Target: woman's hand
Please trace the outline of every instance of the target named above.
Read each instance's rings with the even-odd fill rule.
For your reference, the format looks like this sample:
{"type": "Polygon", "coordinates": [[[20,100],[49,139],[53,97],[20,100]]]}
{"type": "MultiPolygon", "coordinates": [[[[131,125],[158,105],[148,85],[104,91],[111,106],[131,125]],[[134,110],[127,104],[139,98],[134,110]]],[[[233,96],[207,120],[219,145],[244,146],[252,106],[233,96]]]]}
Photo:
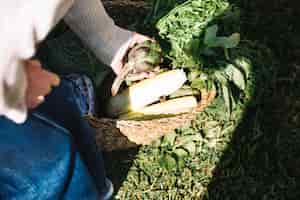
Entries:
{"type": "Polygon", "coordinates": [[[29,60],[24,62],[24,64],[27,77],[27,83],[26,100],[27,108],[31,109],[35,108],[39,105],[44,101],[46,95],[49,94],[54,86],[58,86],[60,82],[59,76],[51,72],[44,70],[40,62],[36,60],[29,60]]]}
{"type": "Polygon", "coordinates": [[[130,48],[132,48],[135,44],[144,42],[145,41],[150,40],[154,40],[147,36],[134,32],[132,37],[131,37],[130,41],[123,45],[117,53],[114,58],[111,64],[111,66],[113,70],[116,74],[119,74],[124,65],[123,61],[125,56],[130,48]]]}

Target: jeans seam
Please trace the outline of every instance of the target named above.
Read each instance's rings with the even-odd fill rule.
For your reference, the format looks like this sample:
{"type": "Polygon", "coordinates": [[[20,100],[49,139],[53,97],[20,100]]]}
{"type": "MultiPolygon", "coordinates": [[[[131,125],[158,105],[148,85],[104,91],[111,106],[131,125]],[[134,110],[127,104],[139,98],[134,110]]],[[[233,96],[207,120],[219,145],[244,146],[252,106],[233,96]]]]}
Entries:
{"type": "Polygon", "coordinates": [[[58,124],[52,120],[49,119],[45,117],[41,114],[37,112],[31,114],[33,115],[33,116],[44,122],[53,127],[57,129],[59,129],[63,132],[62,133],[72,138],[72,136],[68,130],[58,124]]]}

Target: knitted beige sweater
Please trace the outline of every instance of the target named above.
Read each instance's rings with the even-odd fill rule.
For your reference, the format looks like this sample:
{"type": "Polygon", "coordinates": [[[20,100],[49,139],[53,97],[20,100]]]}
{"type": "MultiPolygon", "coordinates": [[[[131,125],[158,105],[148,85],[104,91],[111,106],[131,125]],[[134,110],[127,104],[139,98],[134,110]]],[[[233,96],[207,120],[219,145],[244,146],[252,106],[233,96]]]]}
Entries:
{"type": "Polygon", "coordinates": [[[123,44],[128,43],[132,33],[115,25],[113,21],[106,13],[100,0],[49,0],[45,1],[35,0],[9,0],[2,3],[0,9],[0,65],[0,114],[18,123],[24,122],[27,117],[27,109],[25,103],[26,77],[23,67],[23,61],[32,57],[35,53],[37,44],[42,41],[57,22],[64,17],[65,21],[96,55],[100,59],[105,63],[110,65],[114,57],[123,44]]]}

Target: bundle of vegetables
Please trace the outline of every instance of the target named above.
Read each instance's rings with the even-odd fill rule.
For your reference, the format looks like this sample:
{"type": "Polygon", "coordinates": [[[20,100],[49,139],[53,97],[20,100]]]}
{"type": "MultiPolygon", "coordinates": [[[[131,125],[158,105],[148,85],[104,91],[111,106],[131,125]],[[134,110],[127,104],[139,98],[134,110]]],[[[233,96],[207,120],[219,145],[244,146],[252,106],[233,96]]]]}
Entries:
{"type": "Polygon", "coordinates": [[[112,90],[113,97],[109,101],[107,105],[107,113],[109,117],[117,117],[123,119],[140,119],[170,116],[183,113],[191,112],[197,105],[197,101],[201,100],[199,95],[211,91],[216,92],[223,97],[229,115],[242,94],[246,89],[247,82],[251,69],[251,63],[249,59],[241,56],[233,56],[233,50],[237,48],[240,42],[240,33],[230,33],[229,36],[218,36],[219,28],[223,32],[228,35],[223,27],[218,25],[225,18],[220,16],[227,12],[233,14],[233,9],[224,1],[218,0],[214,1],[208,0],[189,0],[177,6],[173,1],[161,1],[155,0],[152,11],[147,19],[153,22],[158,19],[165,9],[175,6],[169,13],[157,21],[156,26],[159,31],[160,40],[163,47],[163,51],[156,42],[149,41],[136,46],[129,52],[126,65],[121,73],[116,79],[113,85],[112,90]],[[140,77],[140,73],[154,73],[154,77],[130,86],[131,80],[138,81],[133,77],[140,77]],[[119,88],[123,80],[127,80],[128,88],[116,96],[119,88]],[[161,64],[162,56],[163,55],[165,62],[161,64]],[[161,98],[168,101],[161,102],[161,98]]]}
{"type": "Polygon", "coordinates": [[[126,63],[120,74],[116,78],[112,86],[112,96],[109,100],[106,106],[106,112],[109,117],[117,117],[121,119],[142,119],[169,116],[189,112],[194,108],[197,107],[197,100],[192,94],[186,97],[186,95],[177,96],[173,95],[183,86],[187,79],[185,72],[181,69],[169,70],[160,69],[159,65],[162,61],[161,50],[157,42],[151,41],[147,41],[143,43],[138,44],[129,51],[126,63]],[[126,79],[127,86],[121,93],[117,94],[121,85],[121,84],[126,79]],[[161,101],[161,98],[166,98],[170,95],[174,96],[167,101],[161,101]]]}

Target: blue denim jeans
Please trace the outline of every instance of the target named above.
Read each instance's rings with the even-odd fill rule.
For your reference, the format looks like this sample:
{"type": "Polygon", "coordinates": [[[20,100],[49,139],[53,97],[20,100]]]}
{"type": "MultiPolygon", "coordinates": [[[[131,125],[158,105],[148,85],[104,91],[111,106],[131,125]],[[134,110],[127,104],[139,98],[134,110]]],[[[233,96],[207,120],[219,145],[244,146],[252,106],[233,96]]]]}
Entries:
{"type": "Polygon", "coordinates": [[[70,80],[64,79],[58,87],[47,97],[45,102],[37,109],[29,114],[28,120],[23,125],[18,125],[3,117],[0,118],[0,200],[10,199],[23,200],[47,199],[51,200],[60,199],[80,200],[87,199],[89,200],[100,199],[101,192],[105,190],[105,176],[102,155],[98,150],[94,139],[95,133],[88,123],[82,117],[86,103],[86,98],[80,89],[70,80]]]}

